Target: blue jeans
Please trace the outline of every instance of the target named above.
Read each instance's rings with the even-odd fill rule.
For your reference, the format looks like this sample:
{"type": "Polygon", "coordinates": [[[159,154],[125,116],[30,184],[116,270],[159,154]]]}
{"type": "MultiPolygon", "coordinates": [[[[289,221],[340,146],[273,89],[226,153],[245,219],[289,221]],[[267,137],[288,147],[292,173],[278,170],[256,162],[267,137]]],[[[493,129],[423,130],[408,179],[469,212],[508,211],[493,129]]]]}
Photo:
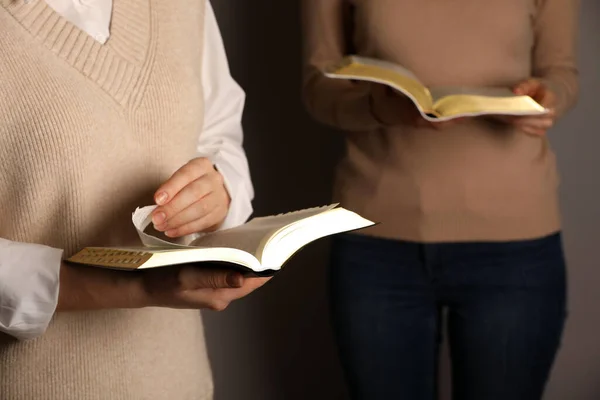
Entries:
{"type": "Polygon", "coordinates": [[[560,234],[527,241],[503,242],[421,244],[346,234],[334,238],[330,275],[332,316],[341,359],[352,397],[356,400],[435,400],[437,393],[437,371],[441,326],[441,310],[447,310],[448,331],[452,370],[453,400],[537,400],[541,397],[561,339],[566,313],[566,271],[560,234]]]}

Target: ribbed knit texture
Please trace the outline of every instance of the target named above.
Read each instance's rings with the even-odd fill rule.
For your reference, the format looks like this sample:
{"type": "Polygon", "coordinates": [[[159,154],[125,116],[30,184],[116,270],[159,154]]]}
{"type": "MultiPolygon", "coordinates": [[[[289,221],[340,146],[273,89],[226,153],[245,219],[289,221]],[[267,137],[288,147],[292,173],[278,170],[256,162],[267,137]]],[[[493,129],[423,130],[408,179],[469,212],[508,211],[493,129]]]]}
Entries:
{"type": "MultiPolygon", "coordinates": [[[[0,0],[0,210],[0,237],[21,242],[39,243],[65,249],[65,257],[87,245],[134,245],[139,241],[131,224],[131,213],[137,206],[151,203],[153,190],[193,156],[202,126],[203,96],[200,71],[203,39],[204,1],[173,2],[164,0],[115,0],[110,40],[103,46],[60,17],[41,0],[0,0]]],[[[20,344],[6,336],[0,336],[0,399],[5,400],[174,400],[212,399],[212,381],[206,353],[201,319],[198,312],[150,308],[142,310],[120,310],[84,313],[58,313],[42,338],[20,344]]]]}
{"type": "Polygon", "coordinates": [[[350,52],[391,61],[409,68],[428,86],[510,87],[532,76],[542,77],[558,95],[558,111],[561,115],[574,104],[577,94],[577,75],[575,51],[578,9],[578,0],[325,0],[303,0],[305,7],[305,96],[308,109],[318,120],[346,131],[347,153],[339,166],[335,186],[335,200],[370,219],[381,223],[364,232],[377,236],[425,242],[518,240],[543,236],[560,229],[555,157],[546,138],[532,136],[486,118],[471,119],[441,130],[417,127],[407,122],[387,127],[376,118],[369,101],[370,86],[324,78],[321,70],[350,52]],[[355,7],[353,12],[347,12],[349,4],[355,7]],[[346,35],[349,26],[354,34],[346,35]]]}

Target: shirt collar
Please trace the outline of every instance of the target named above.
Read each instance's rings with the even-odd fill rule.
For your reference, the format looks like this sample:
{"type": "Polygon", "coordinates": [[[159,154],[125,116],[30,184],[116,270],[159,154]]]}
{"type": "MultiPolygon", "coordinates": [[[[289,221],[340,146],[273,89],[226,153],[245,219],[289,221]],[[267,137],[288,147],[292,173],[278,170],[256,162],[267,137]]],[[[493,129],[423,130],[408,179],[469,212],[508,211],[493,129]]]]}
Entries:
{"type": "Polygon", "coordinates": [[[102,44],[106,43],[110,35],[110,26],[112,11],[113,0],[44,0],[55,12],[102,44]]]}

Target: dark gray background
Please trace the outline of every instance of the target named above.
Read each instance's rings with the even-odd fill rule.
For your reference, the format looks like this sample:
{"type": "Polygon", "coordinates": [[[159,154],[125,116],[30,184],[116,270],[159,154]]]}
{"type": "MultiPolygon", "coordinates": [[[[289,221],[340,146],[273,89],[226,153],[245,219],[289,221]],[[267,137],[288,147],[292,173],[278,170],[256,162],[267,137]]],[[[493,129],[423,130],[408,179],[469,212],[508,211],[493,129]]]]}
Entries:
{"type": "MultiPolygon", "coordinates": [[[[300,75],[301,55],[298,5],[296,1],[252,0],[213,0],[228,52],[233,75],[247,92],[247,106],[244,119],[247,151],[257,195],[254,203],[256,214],[261,215],[324,204],[329,201],[333,165],[340,152],[340,136],[312,122],[303,109],[300,99],[300,75]]],[[[328,242],[324,241],[312,245],[297,256],[278,277],[261,290],[232,306],[224,313],[205,313],[207,337],[215,378],[217,400],[327,400],[344,398],[344,388],[328,322],[328,308],[325,295],[325,270],[328,242]]],[[[550,134],[558,155],[562,176],[562,195],[566,246],[569,260],[570,311],[567,330],[546,398],[550,400],[595,400],[600,398],[600,349],[597,344],[600,333],[599,253],[598,226],[600,219],[600,163],[596,154],[600,146],[600,106],[597,101],[600,90],[600,2],[596,0],[583,0],[580,55],[582,89],[579,106],[550,134]]]]}

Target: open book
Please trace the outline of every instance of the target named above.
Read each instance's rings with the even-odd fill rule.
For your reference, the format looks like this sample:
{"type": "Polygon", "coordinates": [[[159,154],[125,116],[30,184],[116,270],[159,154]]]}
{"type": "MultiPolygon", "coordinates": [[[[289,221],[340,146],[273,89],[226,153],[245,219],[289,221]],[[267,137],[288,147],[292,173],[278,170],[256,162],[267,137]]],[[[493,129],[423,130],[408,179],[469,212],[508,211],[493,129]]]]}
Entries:
{"type": "Polygon", "coordinates": [[[309,209],[268,217],[256,218],[241,226],[200,236],[186,244],[176,244],[150,235],[143,231],[151,224],[151,213],[155,207],[151,206],[136,210],[132,219],[144,246],[137,248],[110,248],[88,247],[69,258],[67,262],[116,269],[134,270],[204,262],[223,263],[242,268],[255,273],[269,274],[280,269],[300,248],[322,237],[372,226],[372,222],[354,213],[336,205],[324,207],[309,209]]]}
{"type": "Polygon", "coordinates": [[[491,88],[451,87],[428,88],[409,70],[399,65],[389,62],[370,58],[354,56],[349,56],[324,71],[325,76],[336,79],[359,80],[372,82],[386,85],[402,93],[412,100],[424,118],[431,121],[440,121],[463,117],[470,117],[486,115],[510,115],[517,116],[545,114],[549,111],[528,96],[516,95],[508,88],[495,87],[491,88]]]}

